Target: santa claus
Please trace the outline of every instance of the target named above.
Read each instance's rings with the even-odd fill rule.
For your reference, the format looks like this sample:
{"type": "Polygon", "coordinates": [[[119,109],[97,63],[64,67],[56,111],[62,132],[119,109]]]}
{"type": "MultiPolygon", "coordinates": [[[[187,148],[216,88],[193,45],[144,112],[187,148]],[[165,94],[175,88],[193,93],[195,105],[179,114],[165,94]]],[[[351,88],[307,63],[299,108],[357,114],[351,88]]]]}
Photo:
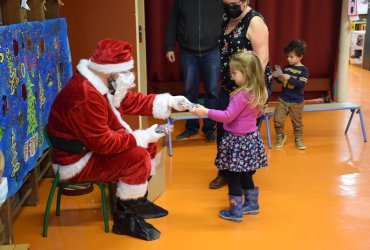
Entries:
{"type": "Polygon", "coordinates": [[[152,94],[148,95],[128,90],[134,86],[134,75],[131,71],[134,64],[131,54],[131,45],[127,42],[110,39],[103,39],[98,44],[90,60],[81,60],[77,66],[77,71],[55,99],[50,112],[47,128],[55,155],[53,167],[55,171],[59,171],[60,179],[74,181],[99,181],[118,182],[116,194],[118,198],[112,231],[117,234],[124,234],[147,240],[155,240],[160,236],[160,232],[143,219],[161,217],[169,214],[166,210],[154,204],[146,199],[147,193],[148,180],[155,170],[154,159],[156,152],[155,142],[165,134],[155,132],[156,124],[145,130],[134,130],[122,119],[123,115],[144,115],[164,119],[169,116],[172,108],[182,112],[185,108],[182,104],[190,102],[184,97],[167,94],[152,94]]]}

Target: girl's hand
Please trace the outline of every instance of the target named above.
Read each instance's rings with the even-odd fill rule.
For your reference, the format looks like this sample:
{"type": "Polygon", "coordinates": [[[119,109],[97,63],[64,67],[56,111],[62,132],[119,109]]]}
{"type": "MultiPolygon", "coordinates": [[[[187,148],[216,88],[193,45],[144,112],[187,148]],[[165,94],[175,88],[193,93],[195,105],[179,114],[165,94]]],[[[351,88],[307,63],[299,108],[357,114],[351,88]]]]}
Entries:
{"type": "Polygon", "coordinates": [[[208,116],[208,110],[210,109],[208,109],[203,106],[198,104],[197,107],[189,111],[193,114],[199,116],[208,116]]]}

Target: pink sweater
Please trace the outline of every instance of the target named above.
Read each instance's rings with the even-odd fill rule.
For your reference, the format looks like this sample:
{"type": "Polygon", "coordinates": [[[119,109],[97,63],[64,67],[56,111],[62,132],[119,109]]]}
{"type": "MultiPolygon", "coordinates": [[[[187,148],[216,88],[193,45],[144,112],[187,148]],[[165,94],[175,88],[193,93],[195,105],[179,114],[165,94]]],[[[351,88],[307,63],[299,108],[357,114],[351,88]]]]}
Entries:
{"type": "Polygon", "coordinates": [[[262,112],[256,107],[251,109],[249,106],[251,95],[247,92],[241,91],[232,97],[231,97],[229,105],[225,111],[217,110],[210,109],[208,115],[209,118],[218,122],[224,123],[223,128],[227,131],[235,135],[242,135],[253,132],[257,131],[256,121],[257,117],[261,116],[262,112]]]}

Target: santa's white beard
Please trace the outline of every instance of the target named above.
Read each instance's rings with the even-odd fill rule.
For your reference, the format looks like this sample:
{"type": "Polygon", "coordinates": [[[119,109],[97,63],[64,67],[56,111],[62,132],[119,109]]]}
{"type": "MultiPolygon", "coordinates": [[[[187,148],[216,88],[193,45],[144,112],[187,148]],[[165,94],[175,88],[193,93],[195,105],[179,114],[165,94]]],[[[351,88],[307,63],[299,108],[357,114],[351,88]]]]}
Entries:
{"type": "Polygon", "coordinates": [[[134,74],[132,72],[129,72],[125,73],[120,73],[116,81],[117,85],[113,98],[113,105],[117,108],[119,107],[122,101],[126,95],[128,90],[129,89],[135,87],[135,86],[134,82],[135,78],[134,74]]]}

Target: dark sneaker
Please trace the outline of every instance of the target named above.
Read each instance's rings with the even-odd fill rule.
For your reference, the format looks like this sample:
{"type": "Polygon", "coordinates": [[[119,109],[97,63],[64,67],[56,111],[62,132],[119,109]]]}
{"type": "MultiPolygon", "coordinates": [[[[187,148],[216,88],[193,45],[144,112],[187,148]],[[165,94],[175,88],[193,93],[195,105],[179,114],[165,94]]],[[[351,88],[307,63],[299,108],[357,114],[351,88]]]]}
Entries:
{"type": "Polygon", "coordinates": [[[191,132],[187,130],[184,131],[184,132],[176,136],[176,140],[181,140],[189,138],[196,135],[198,133],[191,132]]]}
{"type": "Polygon", "coordinates": [[[209,131],[205,133],[206,137],[206,140],[210,142],[214,142],[216,139],[216,137],[215,132],[211,131],[209,131]]]}

